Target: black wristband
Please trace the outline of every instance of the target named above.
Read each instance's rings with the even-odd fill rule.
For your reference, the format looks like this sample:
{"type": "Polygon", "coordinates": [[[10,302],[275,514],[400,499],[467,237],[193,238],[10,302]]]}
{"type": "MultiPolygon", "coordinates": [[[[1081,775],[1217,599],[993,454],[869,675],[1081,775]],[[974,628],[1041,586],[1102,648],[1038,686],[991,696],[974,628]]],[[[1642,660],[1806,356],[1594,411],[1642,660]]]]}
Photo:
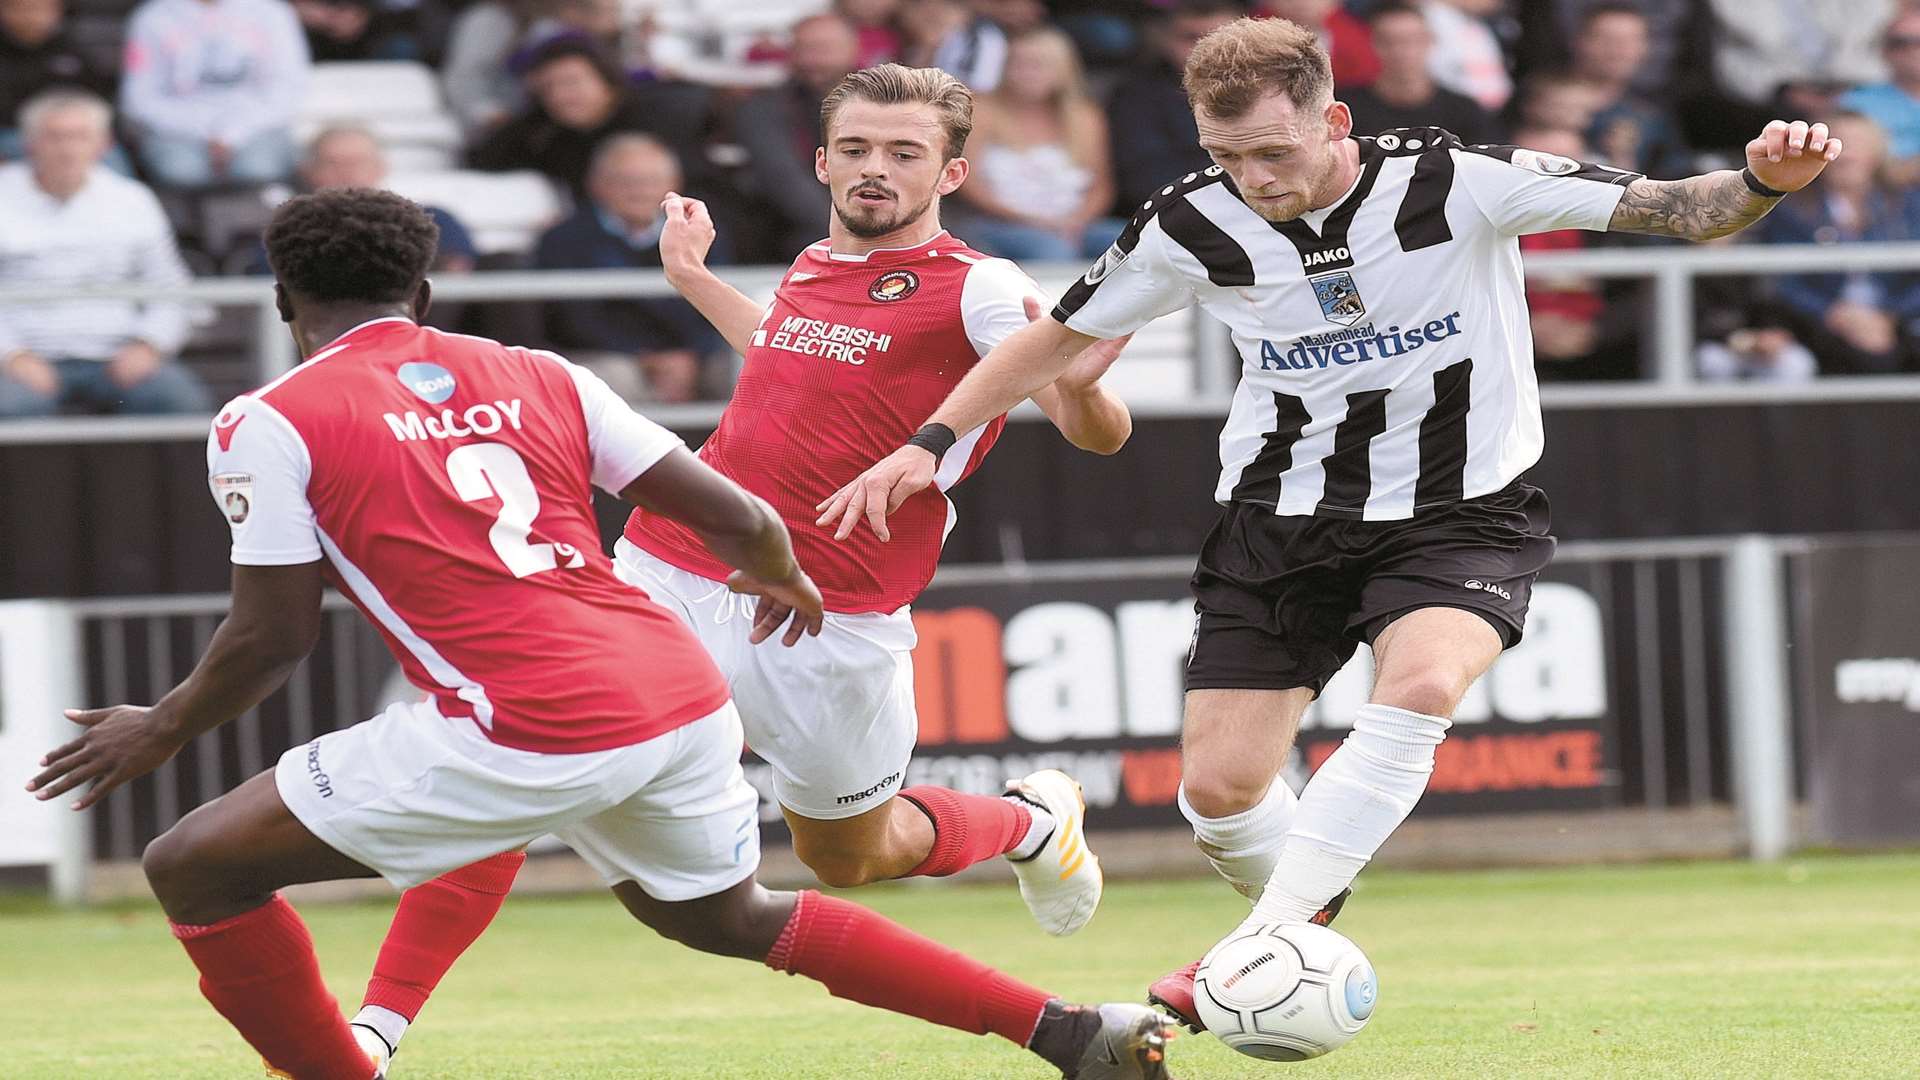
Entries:
{"type": "Polygon", "coordinates": [[[1762,183],[1752,171],[1750,167],[1743,167],[1740,173],[1742,179],[1746,185],[1754,194],[1769,198],[1782,198],[1790,193],[1772,188],[1762,183]]]}
{"type": "Polygon", "coordinates": [[[908,440],[907,445],[917,446],[933,454],[937,462],[956,444],[958,436],[948,425],[937,423],[929,423],[921,428],[908,440]]]}

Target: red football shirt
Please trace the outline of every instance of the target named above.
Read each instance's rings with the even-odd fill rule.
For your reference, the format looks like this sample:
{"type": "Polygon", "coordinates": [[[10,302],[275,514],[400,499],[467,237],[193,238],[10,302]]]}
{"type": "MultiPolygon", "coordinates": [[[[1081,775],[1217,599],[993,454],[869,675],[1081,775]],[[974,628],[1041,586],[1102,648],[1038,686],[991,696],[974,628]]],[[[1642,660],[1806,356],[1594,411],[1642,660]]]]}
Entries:
{"type": "Polygon", "coordinates": [[[234,563],[277,566],[326,559],[325,574],[379,629],[410,682],[432,696],[446,717],[471,718],[494,743],[536,752],[579,753],[638,743],[710,714],[727,702],[727,686],[700,643],[678,618],[614,576],[592,514],[590,484],[618,492],[681,443],[675,435],[635,414],[594,375],[554,355],[441,332],[392,317],[357,326],[282,378],[227,405],[216,419],[208,450],[211,488],[232,529],[234,563]]]}
{"type": "MultiPolygon", "coordinates": [[[[943,232],[921,246],[859,255],[833,254],[824,241],[805,250],[785,276],[751,342],[739,382],[716,430],[699,452],[704,461],[772,504],[789,527],[799,561],[819,585],[829,610],[842,613],[891,612],[909,604],[930,581],[955,514],[945,492],[975,469],[1003,430],[1004,416],[965,434],[943,458],[934,486],[913,495],[887,521],[892,540],[884,544],[863,524],[844,542],[815,524],[817,504],[908,440],[986,351],[1027,323],[1022,300],[1042,294],[1013,263],[981,255],[943,232]]],[[[636,510],[624,531],[627,540],[672,565],[720,581],[729,573],[686,528],[658,516],[636,510]]]]}

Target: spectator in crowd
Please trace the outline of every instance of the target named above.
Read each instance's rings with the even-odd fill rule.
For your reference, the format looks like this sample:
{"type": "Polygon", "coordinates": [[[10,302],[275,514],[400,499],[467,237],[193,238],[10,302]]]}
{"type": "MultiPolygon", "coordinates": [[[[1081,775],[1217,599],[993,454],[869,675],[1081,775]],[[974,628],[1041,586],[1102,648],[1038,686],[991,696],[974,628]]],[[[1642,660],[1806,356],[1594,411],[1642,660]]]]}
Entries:
{"type": "Polygon", "coordinates": [[[902,0],[835,0],[833,11],[855,27],[859,44],[853,68],[857,70],[896,60],[902,55],[903,42],[897,24],[902,0]]]}
{"type": "Polygon", "coordinates": [[[547,15],[553,0],[482,0],[461,12],[452,23],[440,77],[445,98],[470,138],[482,137],[517,113],[526,103],[524,84],[509,69],[508,59],[517,50],[564,31],[564,25],[547,15]]]}
{"type": "Polygon", "coordinates": [[[1198,146],[1196,125],[1181,82],[1187,57],[1202,36],[1240,16],[1245,11],[1236,0],[1180,0],[1154,26],[1150,34],[1155,54],[1150,63],[1125,74],[1111,92],[1107,111],[1110,131],[1123,132],[1125,137],[1112,140],[1115,179],[1121,207],[1134,207],[1146,201],[1168,180],[1211,165],[1210,157],[1198,146]]]}
{"type": "Polygon", "coordinates": [[[1599,93],[1587,83],[1563,72],[1548,72],[1528,76],[1514,100],[1517,114],[1513,127],[1519,129],[1573,132],[1583,138],[1592,129],[1601,103],[1599,93]]]}
{"type": "MultiPolygon", "coordinates": [[[[1854,272],[1850,273],[1781,275],[1774,282],[1795,335],[1810,345],[1827,371],[1850,373],[1886,373],[1912,367],[1916,322],[1920,320],[1920,276],[1910,272],[1854,272]]],[[[1920,240],[1920,195],[1886,186],[1880,170],[1887,157],[1887,139],[1875,123],[1859,115],[1842,115],[1829,122],[1832,133],[1843,141],[1845,153],[1829,165],[1804,198],[1786,200],[1760,223],[1760,238],[1771,243],[1846,243],[1920,240]]]]}
{"type": "MultiPolygon", "coordinates": [[[[363,127],[344,125],[323,129],[311,139],[297,172],[303,191],[311,192],[340,188],[385,188],[389,169],[383,148],[375,135],[363,127]]],[[[439,228],[439,247],[432,269],[440,273],[463,273],[473,270],[478,255],[469,231],[453,214],[439,207],[425,206],[427,212],[439,228]]],[[[264,243],[258,245],[246,270],[253,274],[270,274],[264,243]]]]}
{"type": "Polygon", "coordinates": [[[1708,336],[1697,348],[1696,355],[1699,377],[1705,381],[1726,382],[1734,381],[1792,383],[1809,381],[1818,375],[1818,364],[1811,351],[1795,339],[1791,330],[1767,318],[1763,308],[1747,308],[1751,319],[1719,336],[1708,336]]]}
{"type": "Polygon", "coordinates": [[[819,114],[824,96],[853,69],[859,45],[856,27],[838,15],[824,14],[802,19],[793,29],[789,58],[790,77],[784,85],[756,93],[738,106],[734,118],[735,136],[748,153],[750,176],[758,198],[771,209],[776,259],[784,263],[818,238],[828,219],[831,202],[826,188],[815,175],[816,149],[824,143],[819,114]]]}
{"type": "Polygon", "coordinates": [[[1352,109],[1356,134],[1371,135],[1387,129],[1430,126],[1444,128],[1470,144],[1494,141],[1492,118],[1470,98],[1438,86],[1429,69],[1434,37],[1422,12],[1416,4],[1393,0],[1377,5],[1368,17],[1372,44],[1381,64],[1380,75],[1369,85],[1341,91],[1340,98],[1352,109]]]}
{"type": "MultiPolygon", "coordinates": [[[[1629,81],[1630,92],[1644,100],[1661,101],[1667,96],[1675,81],[1675,61],[1686,44],[1697,14],[1696,0],[1635,0],[1631,6],[1646,22],[1646,46],[1643,57],[1629,81]]],[[[1574,60],[1568,45],[1578,36],[1591,10],[1614,0],[1555,0],[1550,4],[1520,4],[1516,10],[1527,30],[1518,46],[1524,56],[1544,67],[1567,66],[1574,60]]]]}
{"type": "Polygon", "coordinates": [[[1010,34],[1040,26],[1045,22],[1045,9],[1035,0],[972,0],[967,4],[950,0],[907,0],[901,14],[909,41],[908,58],[918,66],[933,66],[949,72],[979,94],[996,90],[1006,65],[1010,34]]]}
{"type": "MultiPolygon", "coordinates": [[[[700,390],[702,359],[718,347],[714,331],[686,301],[672,296],[565,301],[549,305],[549,335],[555,345],[602,376],[622,397],[670,402],[691,401],[700,390]]],[[[594,157],[589,183],[590,201],[539,239],[535,262],[541,269],[659,268],[662,264],[658,246],[665,219],[660,208],[667,194],[681,187],[681,169],[671,150],[649,136],[622,134],[609,137],[594,157]]]]}
{"type": "Polygon", "coordinates": [[[1889,74],[1888,81],[1861,86],[1841,98],[1840,106],[1870,118],[1885,132],[1889,142],[1888,178],[1896,185],[1906,187],[1920,186],[1920,9],[1909,7],[1898,13],[1888,25],[1882,40],[1882,52],[1889,74]]]}
{"type": "Polygon", "coordinates": [[[141,164],[160,186],[195,190],[227,183],[258,184],[284,180],[292,171],[295,155],[292,126],[307,84],[309,60],[305,39],[291,7],[280,0],[144,0],[129,19],[121,94],[122,109],[135,128],[141,164]]]}
{"type": "Polygon", "coordinates": [[[1713,21],[1713,70],[1718,84],[1736,100],[1752,106],[1772,106],[1784,88],[1819,88],[1852,85],[1883,79],[1885,71],[1875,47],[1896,6],[1895,0],[1847,0],[1843,2],[1816,2],[1812,0],[1707,0],[1713,21]]]}
{"type": "Polygon", "coordinates": [[[1340,6],[1339,0],[1254,0],[1251,13],[1258,18],[1283,18],[1315,31],[1330,57],[1336,94],[1344,94],[1347,90],[1369,84],[1378,75],[1380,63],[1375,53],[1365,24],[1340,6]]]}
{"type": "MultiPolygon", "coordinates": [[[[154,195],[142,184],[114,173],[100,164],[110,144],[111,112],[105,101],[85,91],[55,88],[30,100],[21,111],[28,160],[0,167],[0,286],[79,286],[112,283],[179,285],[189,280],[168,221],[154,195]]],[[[132,413],[200,412],[210,407],[204,387],[170,359],[188,337],[187,309],[175,302],[80,298],[0,307],[0,416],[46,415],[65,405],[132,413]]]]}
{"type": "Polygon", "coordinates": [[[114,79],[110,73],[102,70],[77,45],[65,24],[64,0],[0,0],[0,161],[17,160],[25,150],[19,127],[19,110],[34,94],[58,86],[82,87],[104,97],[111,97],[114,79]]]}
{"type": "Polygon", "coordinates": [[[418,59],[419,43],[400,26],[396,14],[383,8],[378,0],[292,0],[292,5],[305,33],[311,59],[316,62],[418,59]]]}
{"type": "Polygon", "coordinates": [[[1422,6],[1435,42],[1430,63],[1434,78],[1442,87],[1474,99],[1483,109],[1496,114],[1505,108],[1514,90],[1501,42],[1487,22],[1501,12],[1503,0],[1423,0],[1422,6]]]}
{"type": "MultiPolygon", "coordinates": [[[[1636,373],[1638,332],[1629,319],[1612,317],[1602,284],[1590,278],[1528,274],[1525,291],[1540,378],[1550,381],[1632,378],[1636,373]]],[[[1588,149],[1577,129],[1521,127],[1512,134],[1512,144],[1576,160],[1588,158],[1588,149]]],[[[1595,235],[1574,228],[1520,236],[1519,245],[1523,252],[1583,250],[1592,245],[1595,235]]]]}
{"type": "Polygon", "coordinates": [[[1019,33],[1010,43],[1006,72],[999,89],[977,99],[973,130],[967,149],[974,171],[957,193],[967,208],[963,235],[980,250],[1012,259],[1073,260],[1095,256],[1116,238],[1123,223],[1106,216],[1115,199],[1105,116],[1088,95],[1074,45],[1062,31],[1044,28],[1019,33]]]}
{"type": "Polygon", "coordinates": [[[1572,75],[1592,89],[1597,106],[1587,138],[1601,162],[1661,178],[1691,174],[1688,151],[1681,140],[1677,123],[1669,109],[1639,96],[1633,89],[1633,80],[1643,68],[1649,45],[1649,24],[1637,4],[1623,0],[1608,0],[1590,6],[1581,20],[1572,42],[1572,75]]]}
{"type": "Polygon", "coordinates": [[[535,169],[567,185],[577,196],[583,193],[594,148],[607,136],[625,131],[652,134],[669,144],[683,160],[699,154],[705,119],[703,110],[665,107],[664,100],[678,89],[667,84],[628,85],[612,59],[594,44],[574,37],[558,37],[536,48],[526,64],[525,81],[533,103],[470,150],[469,161],[474,168],[495,171],[535,169]]]}

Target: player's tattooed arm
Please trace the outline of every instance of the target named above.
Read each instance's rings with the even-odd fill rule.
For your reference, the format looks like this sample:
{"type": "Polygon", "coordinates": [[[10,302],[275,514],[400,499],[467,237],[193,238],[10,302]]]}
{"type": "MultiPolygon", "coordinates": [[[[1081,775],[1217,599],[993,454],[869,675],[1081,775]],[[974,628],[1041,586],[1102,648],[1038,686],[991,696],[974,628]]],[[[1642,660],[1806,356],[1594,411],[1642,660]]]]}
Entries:
{"type": "Polygon", "coordinates": [[[1842,153],[1842,140],[1831,133],[1827,124],[1774,120],[1745,147],[1746,169],[1724,170],[1675,181],[1640,179],[1630,182],[1611,218],[1609,229],[1706,241],[1734,233],[1765,216],[1784,196],[1808,186],[1842,153]]]}
{"type": "Polygon", "coordinates": [[[1759,220],[1780,202],[1780,197],[1767,197],[1750,190],[1738,171],[1725,170],[1679,180],[1664,181],[1641,178],[1630,183],[1610,219],[1609,230],[1707,241],[1734,233],[1759,220]]]}

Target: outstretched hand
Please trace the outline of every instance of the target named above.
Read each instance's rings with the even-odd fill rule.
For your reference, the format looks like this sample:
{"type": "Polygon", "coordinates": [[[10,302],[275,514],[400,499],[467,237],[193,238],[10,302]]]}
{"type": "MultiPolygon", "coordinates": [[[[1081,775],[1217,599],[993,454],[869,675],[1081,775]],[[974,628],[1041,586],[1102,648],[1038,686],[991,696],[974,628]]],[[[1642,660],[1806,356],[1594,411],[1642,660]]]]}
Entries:
{"type": "Polygon", "coordinates": [[[846,540],[862,518],[883,542],[891,541],[885,519],[914,494],[932,484],[938,463],[931,452],[919,446],[907,445],[875,464],[816,507],[821,513],[815,524],[824,527],[836,522],[834,540],[846,540]]]}
{"type": "Polygon", "coordinates": [[[1843,144],[1839,138],[1831,136],[1826,123],[1775,120],[1767,124],[1761,135],[1747,144],[1745,150],[1747,166],[1762,184],[1781,192],[1794,192],[1806,187],[1842,152],[1843,144]]]}
{"type": "Polygon", "coordinates": [[[38,763],[44,768],[25,788],[41,801],[52,799],[90,780],[91,784],[71,808],[80,811],[96,804],[114,789],[153,770],[176,754],[182,744],[178,736],[150,718],[150,707],[121,705],[101,709],[64,711],[67,718],[87,729],[77,738],[45,755],[38,763]]]}

